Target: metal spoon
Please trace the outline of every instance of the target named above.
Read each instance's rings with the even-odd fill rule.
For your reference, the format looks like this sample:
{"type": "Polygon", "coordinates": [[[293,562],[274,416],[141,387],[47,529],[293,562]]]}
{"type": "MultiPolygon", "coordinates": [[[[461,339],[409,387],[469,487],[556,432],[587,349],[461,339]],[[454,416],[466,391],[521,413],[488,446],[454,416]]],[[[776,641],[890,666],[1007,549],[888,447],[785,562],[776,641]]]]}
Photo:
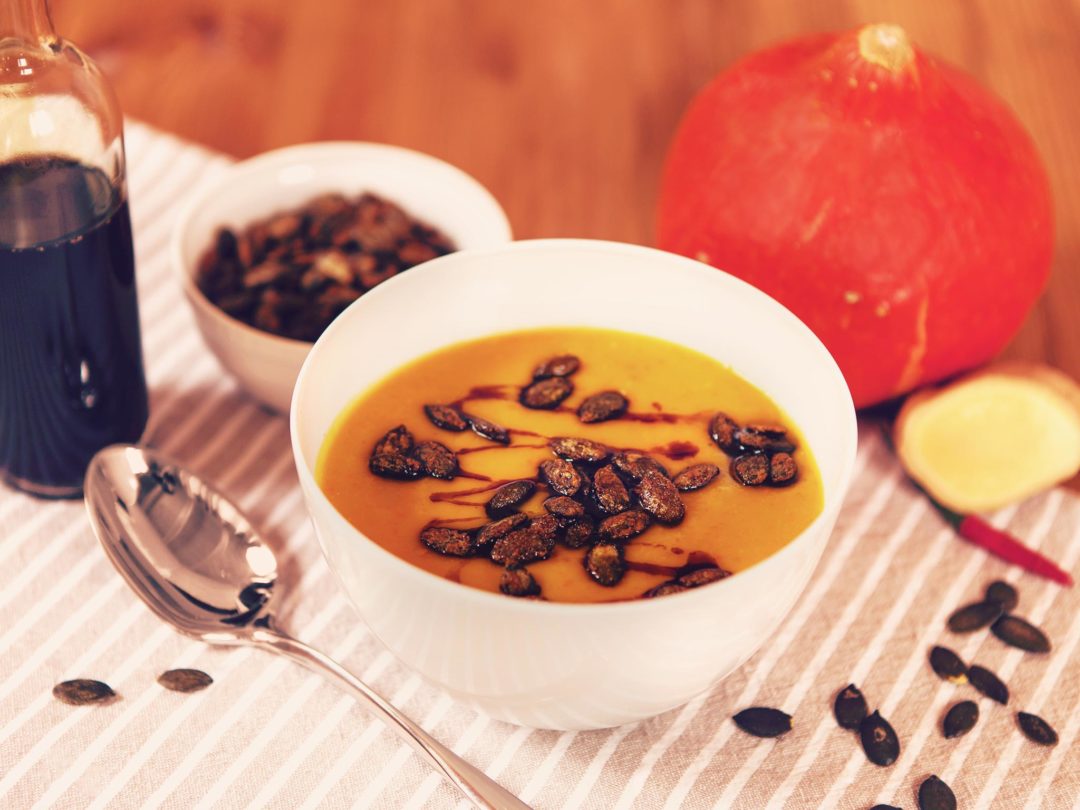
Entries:
{"type": "Polygon", "coordinates": [[[284,633],[276,624],[271,610],[277,574],[276,558],[236,507],[200,479],[153,449],[117,444],[100,451],[90,462],[84,484],[85,498],[94,531],[119,573],[155,613],[185,634],[211,644],[255,646],[282,654],[329,677],[350,691],[367,708],[384,721],[477,805],[500,810],[528,810],[528,806],[440,743],[332,659],[284,633]]]}

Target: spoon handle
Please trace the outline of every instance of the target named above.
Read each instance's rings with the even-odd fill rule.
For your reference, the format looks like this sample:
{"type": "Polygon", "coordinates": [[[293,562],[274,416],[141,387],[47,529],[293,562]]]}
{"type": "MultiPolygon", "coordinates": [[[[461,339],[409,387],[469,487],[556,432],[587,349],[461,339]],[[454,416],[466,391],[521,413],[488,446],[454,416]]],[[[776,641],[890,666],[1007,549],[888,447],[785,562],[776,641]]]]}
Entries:
{"type": "Polygon", "coordinates": [[[432,765],[440,771],[479,807],[495,810],[531,810],[528,806],[481,771],[448,749],[347,670],[326,655],[291,637],[277,631],[260,629],[251,638],[259,646],[284,655],[314,671],[327,675],[354,694],[374,715],[383,720],[432,765]]]}

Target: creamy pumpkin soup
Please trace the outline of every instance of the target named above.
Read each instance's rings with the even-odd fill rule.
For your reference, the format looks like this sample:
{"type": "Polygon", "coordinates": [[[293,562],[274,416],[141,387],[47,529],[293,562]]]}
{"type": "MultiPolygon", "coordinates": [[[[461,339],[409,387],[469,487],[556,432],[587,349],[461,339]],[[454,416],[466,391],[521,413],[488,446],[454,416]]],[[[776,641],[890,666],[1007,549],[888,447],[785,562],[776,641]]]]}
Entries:
{"type": "Polygon", "coordinates": [[[316,479],[335,507],[362,533],[408,562],[462,584],[511,595],[567,602],[600,602],[659,596],[709,584],[762,560],[798,535],[822,510],[823,492],[817,468],[797,429],[768,397],[720,363],[700,353],[660,339],[616,331],[585,328],[555,328],[502,334],[449,346],[402,367],[359,396],[337,419],[320,450],[316,479]]]}

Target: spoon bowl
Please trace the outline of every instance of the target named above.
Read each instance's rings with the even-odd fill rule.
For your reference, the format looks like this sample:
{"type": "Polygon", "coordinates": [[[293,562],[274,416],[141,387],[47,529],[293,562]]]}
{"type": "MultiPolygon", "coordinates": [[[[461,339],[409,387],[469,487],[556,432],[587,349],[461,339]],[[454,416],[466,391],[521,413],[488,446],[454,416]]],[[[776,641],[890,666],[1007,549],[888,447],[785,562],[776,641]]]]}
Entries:
{"type": "Polygon", "coordinates": [[[528,807],[476,768],[454,754],[336,662],[285,633],[277,624],[272,613],[277,581],[276,557],[242,513],[222,494],[171,459],[149,448],[116,444],[99,452],[90,462],[84,484],[85,500],[94,531],[116,569],[155,614],[188,636],[213,644],[256,646],[284,655],[332,679],[353,693],[371,711],[389,725],[478,806],[519,810],[528,807]]]}

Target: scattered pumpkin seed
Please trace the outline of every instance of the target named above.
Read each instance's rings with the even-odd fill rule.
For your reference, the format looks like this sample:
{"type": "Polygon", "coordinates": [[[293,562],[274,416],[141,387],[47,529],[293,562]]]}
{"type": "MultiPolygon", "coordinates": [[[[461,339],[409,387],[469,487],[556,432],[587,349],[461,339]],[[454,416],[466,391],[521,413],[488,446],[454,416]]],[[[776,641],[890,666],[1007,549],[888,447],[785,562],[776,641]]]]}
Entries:
{"type": "Polygon", "coordinates": [[[159,684],[169,690],[184,693],[192,693],[206,688],[213,683],[213,679],[206,673],[196,669],[183,668],[165,671],[157,679],[159,684]]]}
{"type": "Polygon", "coordinates": [[[956,810],[957,806],[955,795],[949,786],[936,775],[931,775],[919,786],[918,798],[920,810],[956,810]]]}
{"type": "Polygon", "coordinates": [[[613,587],[622,579],[626,569],[621,546],[604,543],[600,543],[595,545],[587,552],[583,562],[587,573],[597,583],[606,587],[613,587]]]}
{"type": "Polygon", "coordinates": [[[698,463],[690,466],[673,476],[672,480],[679,492],[686,492],[698,490],[713,482],[720,474],[719,466],[709,463],[698,463]]]}
{"type": "Polygon", "coordinates": [[[627,398],[617,391],[610,390],[589,396],[582,402],[577,411],[580,421],[589,424],[601,422],[619,418],[627,411],[629,404],[627,398]]]}
{"type": "Polygon", "coordinates": [[[520,403],[527,408],[542,410],[550,410],[555,408],[573,393],[574,387],[572,383],[564,377],[555,376],[539,380],[522,389],[519,396],[520,403]]]}
{"type": "Polygon", "coordinates": [[[508,567],[546,559],[550,556],[554,548],[555,541],[553,536],[548,536],[531,525],[529,527],[515,530],[495,541],[490,552],[490,558],[495,562],[508,567]]]}
{"type": "Polygon", "coordinates": [[[889,723],[876,711],[862,720],[859,726],[860,739],[865,753],[870,762],[883,767],[890,766],[900,755],[900,744],[895,731],[889,723]]]}
{"type": "Polygon", "coordinates": [[[458,529],[440,526],[428,526],[421,530],[419,537],[422,544],[429,549],[444,556],[461,557],[468,557],[474,555],[477,550],[477,543],[471,533],[458,529]]]}
{"type": "Polygon", "coordinates": [[[968,670],[968,680],[979,692],[993,700],[1004,705],[1008,704],[1009,692],[1005,684],[992,672],[985,668],[978,665],[972,665],[968,670]]]}
{"type": "Polygon", "coordinates": [[[392,453],[374,454],[369,460],[369,469],[377,476],[394,480],[407,481],[414,480],[421,477],[424,473],[423,467],[420,461],[409,456],[392,453]]]}
{"type": "Polygon", "coordinates": [[[729,416],[722,412],[717,412],[711,420],[709,427],[709,435],[717,446],[729,456],[739,455],[740,447],[735,435],[739,430],[739,425],[729,416]]]}
{"type": "Polygon", "coordinates": [[[583,477],[571,463],[562,459],[547,459],[539,465],[539,477],[553,492],[559,495],[570,497],[576,495],[582,487],[583,477]]]}
{"type": "Polygon", "coordinates": [[[573,355],[560,355],[548,359],[539,364],[533,371],[533,380],[539,380],[554,377],[563,377],[573,375],[580,368],[580,359],[573,355]]]}
{"type": "Polygon", "coordinates": [[[743,710],[733,716],[733,720],[740,729],[754,736],[764,738],[772,738],[780,736],[790,731],[792,727],[791,716],[777,709],[766,707],[752,707],[743,710]]]}
{"type": "Polygon", "coordinates": [[[1048,653],[1051,649],[1051,644],[1048,638],[1042,630],[1023,619],[1012,615],[1003,615],[992,624],[991,631],[995,636],[1008,645],[1033,653],[1048,653]]]}
{"type": "Polygon", "coordinates": [[[676,581],[680,584],[689,588],[695,588],[721,580],[731,576],[731,572],[716,566],[709,566],[693,570],[678,577],[676,581]]]}
{"type": "Polygon", "coordinates": [[[62,682],[54,686],[52,692],[53,696],[61,701],[70,705],[85,705],[108,702],[117,697],[113,689],[103,682],[90,679],[75,679],[62,682]]]}
{"type": "Polygon", "coordinates": [[[1043,719],[1036,715],[1024,712],[1017,712],[1018,723],[1025,736],[1030,740],[1040,745],[1052,747],[1058,743],[1058,736],[1055,730],[1043,719]]]}
{"type": "Polygon", "coordinates": [[[532,575],[527,569],[515,566],[505,568],[501,576],[499,587],[500,591],[504,594],[517,597],[536,596],[540,594],[541,588],[532,575]]]}
{"type": "Polygon", "coordinates": [[[661,523],[672,525],[681,522],[685,515],[685,506],[674,484],[666,477],[655,471],[648,471],[633,490],[642,508],[651,516],[661,523]]]}
{"type": "Polygon", "coordinates": [[[998,580],[991,583],[987,588],[985,597],[987,601],[995,601],[1001,604],[1003,612],[1008,613],[1015,609],[1018,604],[1018,593],[1014,586],[1001,580],[998,580]]]}
{"type": "Polygon", "coordinates": [[[956,610],[948,619],[947,626],[953,633],[969,633],[990,625],[1002,615],[1002,604],[995,601],[985,601],[967,605],[956,610]]]}
{"type": "Polygon", "coordinates": [[[439,404],[424,404],[423,409],[427,417],[435,426],[448,431],[459,432],[468,429],[469,423],[464,414],[456,406],[439,404]]]}
{"type": "Polygon", "coordinates": [[[850,684],[837,694],[834,703],[834,714],[838,723],[842,728],[852,730],[859,729],[861,723],[868,713],[868,707],[865,698],[859,689],[854,684],[850,684]]]}
{"type": "Polygon", "coordinates": [[[510,482],[498,488],[485,505],[485,510],[489,517],[496,519],[504,517],[515,511],[532,496],[536,488],[535,482],[526,479],[510,482]]]}
{"type": "Polygon", "coordinates": [[[962,684],[968,682],[968,669],[960,657],[950,649],[935,645],[931,650],[929,658],[932,669],[938,676],[955,684],[962,684]]]}
{"type": "Polygon", "coordinates": [[[423,441],[416,444],[414,450],[415,456],[426,474],[433,478],[445,480],[451,480],[455,478],[459,471],[458,459],[455,453],[444,445],[436,441],[423,441]]]}
{"type": "Polygon", "coordinates": [[[510,435],[508,430],[487,419],[471,414],[464,414],[473,433],[482,438],[498,443],[506,445],[510,445],[510,435]]]}
{"type": "Polygon", "coordinates": [[[611,454],[611,450],[603,444],[587,439],[572,437],[555,437],[548,442],[555,455],[569,461],[576,461],[591,464],[599,464],[608,458],[611,454]]]}
{"type": "Polygon", "coordinates": [[[962,736],[973,729],[979,718],[979,709],[977,703],[969,699],[955,704],[948,710],[943,720],[943,731],[945,738],[949,739],[962,736]]]}

